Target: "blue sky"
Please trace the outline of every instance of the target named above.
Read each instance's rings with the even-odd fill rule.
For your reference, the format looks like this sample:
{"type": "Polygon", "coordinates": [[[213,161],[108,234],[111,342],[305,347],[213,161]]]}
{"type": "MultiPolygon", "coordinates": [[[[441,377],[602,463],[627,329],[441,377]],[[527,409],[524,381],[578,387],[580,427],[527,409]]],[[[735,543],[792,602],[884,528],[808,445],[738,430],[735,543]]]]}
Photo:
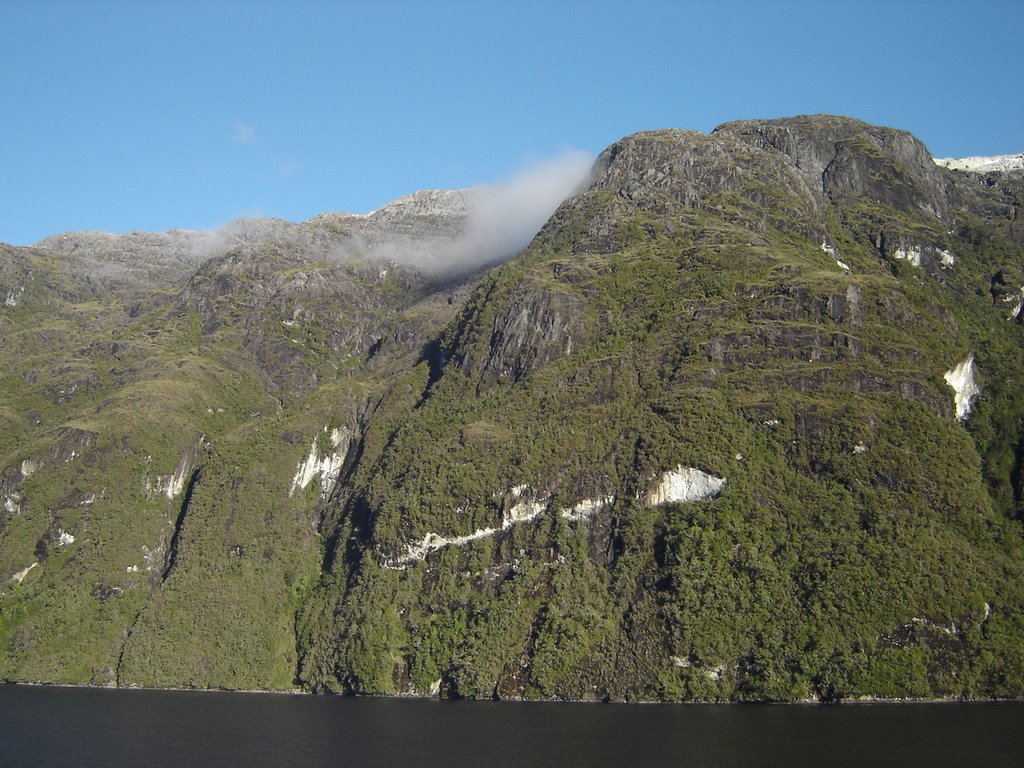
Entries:
{"type": "Polygon", "coordinates": [[[240,216],[263,215],[302,220],[326,210],[368,211],[416,189],[458,187],[505,180],[533,164],[574,148],[595,154],[624,135],[644,129],[679,127],[706,131],[730,119],[831,112],[911,130],[939,157],[1024,152],[1024,102],[1019,83],[1024,67],[1024,2],[1002,2],[644,2],[386,2],[72,2],[0,0],[0,241],[21,245],[73,228],[123,231],[215,227],[240,216]]]}

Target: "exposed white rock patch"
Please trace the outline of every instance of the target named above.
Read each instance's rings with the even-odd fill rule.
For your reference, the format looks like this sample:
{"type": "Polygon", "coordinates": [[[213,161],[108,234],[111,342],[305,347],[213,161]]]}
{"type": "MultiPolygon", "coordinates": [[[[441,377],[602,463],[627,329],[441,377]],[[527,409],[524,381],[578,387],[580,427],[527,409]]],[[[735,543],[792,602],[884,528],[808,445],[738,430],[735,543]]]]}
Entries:
{"type": "Polygon", "coordinates": [[[716,681],[721,680],[725,672],[725,666],[720,665],[713,668],[706,670],[706,674],[709,679],[716,681]]]}
{"type": "Polygon", "coordinates": [[[820,248],[825,254],[831,257],[840,268],[846,271],[850,271],[850,266],[838,258],[839,254],[835,247],[827,243],[827,241],[823,239],[821,243],[820,248]]]}
{"type": "Polygon", "coordinates": [[[501,528],[505,530],[518,523],[530,522],[540,516],[546,508],[548,500],[524,500],[513,505],[504,513],[501,528]]]}
{"type": "Polygon", "coordinates": [[[853,448],[853,454],[858,455],[866,453],[868,451],[868,447],[865,443],[861,442],[856,444],[853,448]]]}
{"type": "Polygon", "coordinates": [[[956,417],[959,422],[965,420],[971,411],[971,400],[979,394],[981,390],[976,383],[974,375],[974,357],[972,353],[967,360],[948,371],[944,375],[944,379],[955,392],[954,398],[956,417]]]}
{"type": "Polygon", "coordinates": [[[1008,155],[988,156],[980,156],[961,158],[934,158],[935,163],[950,169],[982,174],[993,172],[1005,172],[1024,169],[1024,153],[1008,155]]]}
{"type": "Polygon", "coordinates": [[[125,568],[125,573],[138,573],[140,569],[138,565],[130,565],[125,568]]]}
{"type": "Polygon", "coordinates": [[[675,469],[664,473],[655,488],[647,492],[643,500],[646,506],[656,506],[672,503],[686,503],[698,501],[718,495],[727,480],[709,474],[695,468],[680,465],[675,469]]]}
{"type": "Polygon", "coordinates": [[[305,459],[299,462],[296,472],[291,481],[288,492],[289,497],[293,495],[294,491],[298,489],[305,489],[308,485],[320,472],[320,460],[318,447],[315,437],[311,444],[309,453],[305,459]]]}
{"type": "Polygon", "coordinates": [[[929,619],[922,617],[912,617],[911,624],[921,625],[950,636],[954,636],[962,634],[962,633],[955,623],[951,623],[948,627],[934,622],[929,619]]]}
{"type": "Polygon", "coordinates": [[[440,678],[434,681],[433,681],[430,687],[429,692],[429,697],[438,697],[440,692],[441,680],[440,678]]]}
{"type": "Polygon", "coordinates": [[[901,247],[892,252],[893,257],[899,259],[907,261],[917,268],[921,266],[922,249],[919,245],[910,245],[905,247],[901,247]]]}
{"type": "Polygon", "coordinates": [[[186,475],[188,467],[182,462],[171,476],[158,476],[156,484],[156,490],[163,493],[167,499],[171,500],[182,493],[185,487],[186,481],[186,475]]]}
{"type": "Polygon", "coordinates": [[[394,557],[386,557],[383,563],[384,567],[394,570],[402,570],[410,563],[423,560],[428,554],[450,546],[461,546],[471,542],[492,536],[509,529],[514,525],[531,522],[541,515],[550,503],[550,498],[537,499],[533,498],[524,498],[527,486],[522,485],[511,488],[507,495],[515,502],[503,512],[501,526],[480,528],[467,535],[447,537],[432,532],[425,534],[422,540],[407,545],[405,553],[394,557]]]}
{"type": "Polygon", "coordinates": [[[449,546],[460,546],[477,540],[495,535],[502,528],[486,527],[475,531],[467,535],[448,538],[432,532],[425,535],[421,541],[408,545],[405,554],[385,560],[385,567],[402,569],[409,563],[423,560],[428,554],[449,546]]]}
{"type": "Polygon", "coordinates": [[[615,496],[606,496],[595,499],[586,498],[576,504],[573,507],[560,510],[560,516],[565,519],[572,521],[578,521],[585,520],[611,507],[614,502],[615,496]]]}
{"type": "MultiPolygon", "coordinates": [[[[288,497],[292,496],[296,490],[305,489],[315,478],[319,478],[322,497],[326,498],[335,487],[347,454],[348,429],[336,428],[330,431],[330,440],[332,449],[321,457],[317,437],[312,440],[309,454],[298,465],[288,490],[288,497]]],[[[327,434],[329,427],[325,426],[322,431],[327,434]]]]}
{"type": "Polygon", "coordinates": [[[4,301],[4,306],[9,307],[16,307],[20,302],[21,296],[23,295],[25,290],[24,286],[8,291],[4,301]]]}
{"type": "Polygon", "coordinates": [[[1017,320],[1024,308],[1024,286],[1022,286],[1018,292],[1009,294],[1003,297],[1004,303],[1013,303],[1013,306],[1008,316],[1008,320],[1017,320]]]}
{"type": "Polygon", "coordinates": [[[14,574],[13,575],[10,580],[15,581],[19,584],[21,584],[31,570],[38,566],[39,562],[33,562],[32,564],[14,574]]]}
{"type": "Polygon", "coordinates": [[[14,493],[5,497],[3,505],[4,511],[9,514],[21,514],[21,498],[19,494],[14,493]]]}
{"type": "Polygon", "coordinates": [[[162,571],[163,567],[164,550],[165,548],[163,542],[151,551],[147,546],[143,545],[141,549],[143,557],[143,566],[146,572],[151,573],[162,571]]]}
{"type": "MultiPolygon", "coordinates": [[[[407,545],[403,554],[384,558],[383,566],[390,569],[401,570],[411,563],[421,561],[429,554],[450,546],[460,546],[507,531],[515,525],[529,523],[541,516],[550,504],[550,497],[533,497],[527,495],[527,486],[519,485],[511,488],[505,495],[511,502],[503,512],[500,525],[484,527],[460,536],[443,536],[434,532],[426,533],[422,539],[407,545]]],[[[664,473],[656,488],[647,494],[644,501],[649,506],[699,500],[718,494],[726,481],[696,469],[680,466],[676,470],[664,473]]],[[[586,498],[571,507],[559,510],[561,518],[576,522],[588,519],[613,505],[615,497],[610,495],[597,498],[586,498]]],[[[502,498],[503,494],[495,494],[495,498],[502,498]]]]}
{"type": "Polygon", "coordinates": [[[953,268],[956,264],[956,257],[948,250],[939,249],[938,253],[941,265],[948,268],[953,268]]]}
{"type": "Polygon", "coordinates": [[[781,421],[778,419],[770,419],[763,422],[764,426],[774,427],[780,425],[781,421]]]}
{"type": "Polygon", "coordinates": [[[58,528],[56,542],[57,546],[67,546],[75,542],[75,537],[72,535],[58,528]]]}
{"type": "MultiPolygon", "coordinates": [[[[169,475],[157,475],[154,481],[149,479],[148,472],[145,482],[146,497],[162,494],[169,500],[173,500],[184,492],[193,468],[195,457],[195,448],[186,451],[179,461],[173,473],[169,475]]],[[[204,444],[204,438],[199,436],[199,445],[204,444]]],[[[146,462],[151,461],[151,456],[146,456],[146,462]]]]}
{"type": "MultiPolygon", "coordinates": [[[[508,495],[514,499],[517,499],[524,495],[528,489],[527,484],[521,484],[516,486],[511,487],[508,492],[508,495]]],[[[498,493],[494,496],[497,498],[501,498],[502,494],[498,493]]]]}
{"type": "Polygon", "coordinates": [[[673,665],[679,668],[687,668],[691,666],[691,665],[688,659],[678,656],[671,656],[670,659],[673,665]]]}
{"type": "Polygon", "coordinates": [[[20,462],[19,470],[22,478],[27,479],[42,467],[41,463],[31,459],[27,459],[20,462]]]}

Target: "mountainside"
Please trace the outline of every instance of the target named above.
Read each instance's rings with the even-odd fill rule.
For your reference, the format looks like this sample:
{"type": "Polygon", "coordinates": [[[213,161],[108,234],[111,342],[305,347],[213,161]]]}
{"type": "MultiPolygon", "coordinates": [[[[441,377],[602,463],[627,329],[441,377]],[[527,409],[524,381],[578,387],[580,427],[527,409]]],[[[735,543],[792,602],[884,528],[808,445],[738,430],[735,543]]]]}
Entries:
{"type": "Polygon", "coordinates": [[[0,351],[8,372],[0,381],[0,578],[0,677],[99,684],[331,690],[368,693],[517,698],[702,700],[1024,696],[1024,321],[1024,173],[1010,166],[940,166],[911,134],[845,118],[816,116],[723,124],[709,135],[668,129],[629,136],[601,153],[587,187],[561,205],[526,250],[501,266],[456,276],[435,267],[445,249],[459,251],[467,214],[462,193],[418,193],[364,218],[330,213],[299,225],[271,222],[213,235],[65,235],[30,249],[4,248],[0,265],[0,351]]]}
{"type": "Polygon", "coordinates": [[[80,232],[48,239],[35,248],[1,248],[0,292],[9,298],[0,315],[0,354],[5,359],[0,406],[0,578],[0,659],[4,678],[74,683],[289,688],[295,679],[295,612],[320,566],[317,502],[336,476],[350,436],[331,428],[355,419],[392,370],[413,369],[454,312],[473,275],[438,276],[384,257],[416,249],[441,253],[461,236],[466,214],[463,192],[419,193],[365,217],[329,213],[303,225],[272,221],[241,221],[219,232],[112,235],[80,232]]]}

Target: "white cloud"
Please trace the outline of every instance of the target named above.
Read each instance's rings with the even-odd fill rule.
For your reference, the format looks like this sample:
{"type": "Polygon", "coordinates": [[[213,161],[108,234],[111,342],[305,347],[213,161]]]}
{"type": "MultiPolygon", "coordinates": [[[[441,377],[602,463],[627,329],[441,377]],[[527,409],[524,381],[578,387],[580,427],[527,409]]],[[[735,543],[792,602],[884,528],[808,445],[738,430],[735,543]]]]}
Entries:
{"type": "Polygon", "coordinates": [[[256,139],[256,133],[255,129],[252,125],[242,121],[237,120],[232,124],[231,141],[241,145],[250,145],[254,143],[256,139]]]}
{"type": "Polygon", "coordinates": [[[558,206],[578,190],[589,177],[593,160],[591,155],[583,151],[573,150],[536,164],[522,171],[505,183],[474,188],[467,231],[459,246],[460,257],[472,263],[482,264],[505,259],[525,248],[558,206]]]}
{"type": "Polygon", "coordinates": [[[389,260],[435,273],[464,272],[505,261],[524,249],[562,202],[583,188],[591,175],[593,157],[585,152],[573,150],[534,164],[503,183],[474,186],[463,191],[467,207],[463,233],[454,240],[448,235],[390,239],[380,244],[367,246],[357,237],[352,239],[342,251],[374,259],[389,260]]]}
{"type": "MultiPolygon", "coordinates": [[[[450,195],[439,195],[439,205],[452,204],[451,216],[464,217],[461,234],[453,234],[451,229],[442,226],[435,232],[419,230],[414,218],[396,226],[392,217],[397,215],[400,223],[408,214],[389,205],[365,218],[367,229],[355,231],[341,242],[325,243],[321,232],[309,229],[305,223],[292,223],[275,219],[262,219],[263,211],[254,209],[237,212],[245,217],[202,235],[194,245],[200,258],[207,258],[240,243],[265,240],[286,244],[297,252],[328,256],[344,261],[364,259],[395,262],[436,274],[464,273],[507,260],[525,248],[562,202],[584,188],[589,181],[593,158],[586,152],[574,150],[534,164],[502,183],[476,186],[450,195]]],[[[285,163],[277,169],[282,176],[301,172],[301,166],[285,163]]],[[[411,216],[443,214],[443,210],[430,211],[431,202],[425,202],[426,209],[412,212],[411,216]]],[[[395,206],[408,205],[414,195],[395,201],[395,206]]]]}

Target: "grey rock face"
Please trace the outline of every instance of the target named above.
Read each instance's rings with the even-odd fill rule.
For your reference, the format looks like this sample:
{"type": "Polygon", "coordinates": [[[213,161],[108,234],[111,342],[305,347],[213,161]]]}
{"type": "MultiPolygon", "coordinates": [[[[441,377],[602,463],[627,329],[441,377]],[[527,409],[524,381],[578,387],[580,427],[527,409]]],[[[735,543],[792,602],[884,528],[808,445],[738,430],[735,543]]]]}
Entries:
{"type": "Polygon", "coordinates": [[[916,209],[942,217],[947,212],[946,195],[947,183],[923,144],[906,131],[874,126],[850,118],[820,115],[774,120],[739,121],[727,123],[715,129],[713,136],[733,136],[760,148],[776,150],[788,156],[811,188],[822,192],[831,198],[845,194],[861,195],[901,209],[916,209]],[[891,184],[894,175],[905,183],[891,184]]]}
{"type": "Polygon", "coordinates": [[[200,265],[251,243],[272,246],[305,260],[396,262],[412,266],[429,268],[433,262],[443,262],[443,252],[450,249],[464,231],[472,192],[457,190],[424,190],[399,199],[370,214],[324,213],[300,224],[273,218],[238,219],[217,230],[172,230],[165,232],[134,232],[123,234],[88,231],[70,232],[42,239],[36,246],[58,257],[68,273],[98,296],[117,290],[148,289],[181,285],[200,265]]]}
{"type": "Polygon", "coordinates": [[[521,300],[513,304],[495,320],[490,347],[491,352],[483,368],[483,376],[510,376],[515,380],[521,379],[531,371],[559,357],[571,354],[574,345],[579,344],[585,328],[583,303],[573,293],[542,290],[538,291],[524,285],[521,292],[521,300]]]}

